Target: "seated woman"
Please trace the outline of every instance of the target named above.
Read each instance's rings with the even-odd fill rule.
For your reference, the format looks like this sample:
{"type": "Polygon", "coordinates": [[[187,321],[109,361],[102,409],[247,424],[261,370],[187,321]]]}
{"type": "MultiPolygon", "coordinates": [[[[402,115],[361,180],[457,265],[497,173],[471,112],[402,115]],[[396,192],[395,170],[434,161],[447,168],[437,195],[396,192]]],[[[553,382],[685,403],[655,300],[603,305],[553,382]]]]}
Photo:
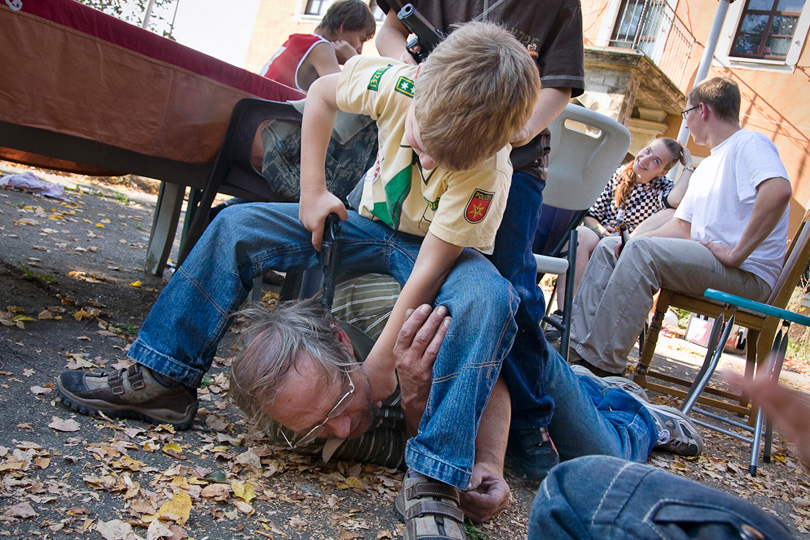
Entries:
{"type": "MultiPolygon", "coordinates": [[[[575,275],[573,286],[575,294],[590,257],[598,242],[606,236],[619,234],[619,227],[622,223],[630,234],[645,220],[662,210],[676,208],[682,199],[688,185],[688,180],[694,169],[689,151],[675,140],[667,138],[656,138],[640,151],[633,161],[617,169],[601,194],[577,229],[578,236],[575,275]],[[665,176],[678,161],[683,165],[678,181],[674,183],[665,176]]],[[[567,285],[564,273],[557,278],[557,298],[564,298],[567,285]]],[[[547,341],[558,341],[560,334],[556,328],[548,327],[546,333],[547,341]]],[[[558,309],[550,317],[562,322],[562,311],[558,309]]]]}

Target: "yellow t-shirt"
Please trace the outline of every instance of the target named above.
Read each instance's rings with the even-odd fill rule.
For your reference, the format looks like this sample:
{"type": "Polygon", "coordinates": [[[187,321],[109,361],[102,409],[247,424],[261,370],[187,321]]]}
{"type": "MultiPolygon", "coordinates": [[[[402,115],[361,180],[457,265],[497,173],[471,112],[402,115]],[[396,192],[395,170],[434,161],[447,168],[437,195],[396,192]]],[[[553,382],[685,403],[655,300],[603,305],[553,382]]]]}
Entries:
{"type": "Polygon", "coordinates": [[[490,253],[505,209],[512,173],[508,145],[475,168],[467,171],[454,172],[441,167],[431,170],[421,170],[416,154],[405,140],[405,118],[412,101],[418,67],[385,58],[362,57],[358,55],[347,61],[339,79],[336,102],[343,111],[367,115],[377,122],[379,147],[376,163],[366,176],[359,214],[383,222],[394,229],[423,237],[428,231],[440,239],[457,246],[475,248],[490,253]]]}

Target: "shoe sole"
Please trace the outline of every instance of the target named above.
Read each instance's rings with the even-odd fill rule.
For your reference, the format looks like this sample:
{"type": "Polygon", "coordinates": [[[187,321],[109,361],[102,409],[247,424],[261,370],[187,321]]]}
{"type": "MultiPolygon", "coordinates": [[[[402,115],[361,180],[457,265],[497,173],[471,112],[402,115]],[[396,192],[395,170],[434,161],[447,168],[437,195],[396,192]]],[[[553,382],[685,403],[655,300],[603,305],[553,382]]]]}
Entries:
{"type": "Polygon", "coordinates": [[[72,409],[82,414],[93,416],[100,416],[100,412],[106,416],[112,418],[126,418],[142,420],[154,424],[169,424],[180,430],[184,430],[190,427],[193,423],[199,404],[197,400],[190,405],[180,419],[159,418],[145,413],[136,409],[121,407],[119,409],[105,401],[97,400],[99,401],[89,400],[82,402],[77,401],[71,398],[61,386],[61,381],[57,381],[57,391],[62,400],[72,409]]]}

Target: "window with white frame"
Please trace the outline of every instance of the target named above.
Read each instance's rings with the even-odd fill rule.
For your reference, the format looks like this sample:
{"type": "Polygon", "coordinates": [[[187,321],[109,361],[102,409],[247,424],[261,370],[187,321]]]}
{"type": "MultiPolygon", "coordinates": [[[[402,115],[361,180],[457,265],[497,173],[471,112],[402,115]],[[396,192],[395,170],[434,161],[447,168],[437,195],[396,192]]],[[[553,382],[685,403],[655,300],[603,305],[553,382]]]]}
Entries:
{"type": "Polygon", "coordinates": [[[747,0],[735,37],[732,43],[730,55],[749,58],[785,60],[787,56],[805,0],[747,0]]]}
{"type": "MultiPolygon", "coordinates": [[[[334,0],[305,0],[301,6],[301,15],[305,18],[316,18],[319,20],[324,16],[327,10],[334,0]]],[[[377,21],[382,22],[385,16],[381,9],[377,6],[375,1],[372,11],[377,21]]]]}
{"type": "Polygon", "coordinates": [[[793,71],[810,28],[810,10],[807,0],[739,0],[730,5],[718,44],[716,58],[720,63],[728,66],[781,71],[793,71]]]}

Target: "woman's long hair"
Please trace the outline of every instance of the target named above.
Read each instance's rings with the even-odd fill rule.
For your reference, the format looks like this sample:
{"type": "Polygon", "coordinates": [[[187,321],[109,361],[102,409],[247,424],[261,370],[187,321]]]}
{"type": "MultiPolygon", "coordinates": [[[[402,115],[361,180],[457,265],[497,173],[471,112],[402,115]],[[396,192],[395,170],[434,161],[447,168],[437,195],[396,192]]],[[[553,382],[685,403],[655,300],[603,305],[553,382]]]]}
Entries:
{"type": "MultiPolygon", "coordinates": [[[[633,169],[635,159],[625,166],[619,174],[617,185],[614,192],[616,207],[621,208],[639,180],[638,175],[633,169]]],[[[683,146],[678,142],[669,138],[653,139],[662,141],[673,157],[670,163],[665,166],[665,172],[669,170],[677,162],[683,163],[683,146]]]]}

